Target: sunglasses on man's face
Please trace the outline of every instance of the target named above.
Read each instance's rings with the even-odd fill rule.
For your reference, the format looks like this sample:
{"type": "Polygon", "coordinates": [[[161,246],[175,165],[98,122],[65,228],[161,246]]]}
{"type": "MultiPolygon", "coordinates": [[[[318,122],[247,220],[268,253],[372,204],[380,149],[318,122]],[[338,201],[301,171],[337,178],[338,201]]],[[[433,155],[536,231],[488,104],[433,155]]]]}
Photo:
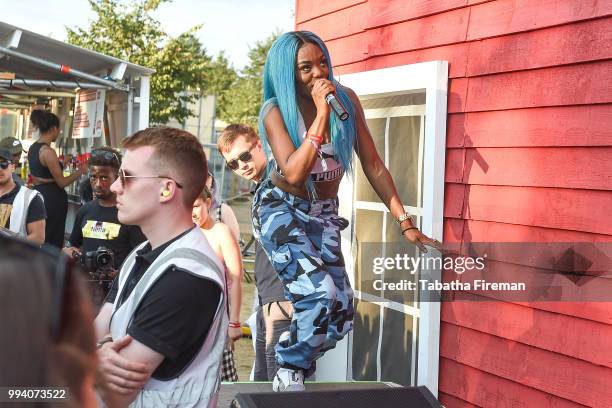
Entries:
{"type": "Polygon", "coordinates": [[[235,159],[231,160],[226,163],[229,168],[234,171],[238,169],[239,166],[238,161],[240,161],[244,163],[246,163],[252,160],[252,156],[251,151],[255,146],[252,146],[249,150],[244,152],[239,155],[237,159],[235,159]]]}
{"type": "Polygon", "coordinates": [[[126,187],[127,183],[127,179],[134,178],[166,178],[171,180],[175,183],[178,188],[183,188],[183,186],[174,179],[170,177],[166,176],[158,175],[130,175],[126,173],[123,169],[119,169],[119,179],[122,187],[126,187]]]}
{"type": "Polygon", "coordinates": [[[9,166],[10,166],[11,162],[7,161],[0,161],[0,169],[6,170],[9,166]]]}

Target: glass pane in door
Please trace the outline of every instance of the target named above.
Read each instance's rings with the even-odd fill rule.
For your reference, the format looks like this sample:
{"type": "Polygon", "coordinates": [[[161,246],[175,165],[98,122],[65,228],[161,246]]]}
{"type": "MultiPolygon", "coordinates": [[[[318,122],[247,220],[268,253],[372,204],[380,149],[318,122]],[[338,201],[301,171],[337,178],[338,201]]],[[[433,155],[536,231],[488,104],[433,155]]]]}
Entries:
{"type": "Polygon", "coordinates": [[[383,330],[381,342],[381,381],[390,381],[405,386],[409,386],[413,385],[412,378],[413,371],[412,367],[413,349],[413,322],[416,318],[410,315],[388,308],[384,308],[383,319],[383,330]]]}
{"type": "Polygon", "coordinates": [[[372,303],[355,299],[355,305],[356,311],[355,315],[353,332],[352,353],[352,370],[354,379],[360,381],[377,381],[377,355],[379,347],[380,321],[380,306],[372,303]]]}
{"type": "MultiPolygon", "coordinates": [[[[372,188],[363,171],[360,161],[356,158],[355,165],[355,180],[356,200],[374,202],[380,202],[380,200],[372,188]]],[[[380,119],[370,119],[366,121],[378,153],[380,157],[384,160],[384,147],[386,123],[386,118],[380,119]]]]}
{"type": "Polygon", "coordinates": [[[356,219],[360,219],[355,225],[356,253],[354,257],[355,261],[354,269],[356,273],[355,279],[356,289],[375,296],[381,296],[380,291],[375,291],[373,281],[379,278],[372,273],[372,268],[361,268],[359,265],[367,259],[371,259],[382,254],[372,254],[371,251],[376,249],[377,245],[371,245],[382,241],[382,234],[379,226],[382,225],[384,213],[379,211],[363,210],[356,210],[356,219]]]}
{"type": "Polygon", "coordinates": [[[406,116],[404,117],[393,117],[389,119],[388,144],[389,142],[389,170],[393,176],[396,187],[403,204],[408,206],[417,207],[418,203],[419,148],[421,118],[418,116],[406,116]]]}

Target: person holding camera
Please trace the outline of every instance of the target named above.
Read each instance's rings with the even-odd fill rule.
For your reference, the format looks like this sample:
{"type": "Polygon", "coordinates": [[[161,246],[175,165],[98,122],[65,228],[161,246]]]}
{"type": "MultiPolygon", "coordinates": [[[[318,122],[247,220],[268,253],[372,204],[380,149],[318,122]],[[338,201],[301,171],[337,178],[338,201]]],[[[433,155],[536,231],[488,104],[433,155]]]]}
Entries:
{"type": "Polygon", "coordinates": [[[119,268],[123,261],[132,250],[145,239],[139,227],[124,225],[119,222],[116,204],[116,195],[110,190],[110,186],[116,180],[121,162],[121,154],[110,147],[102,147],[94,149],[88,162],[90,173],[89,178],[95,199],[83,205],[77,213],[73,229],[69,238],[68,246],[63,251],[78,260],[87,272],[95,279],[96,287],[93,292],[94,301],[98,307],[106,295],[119,268]]]}

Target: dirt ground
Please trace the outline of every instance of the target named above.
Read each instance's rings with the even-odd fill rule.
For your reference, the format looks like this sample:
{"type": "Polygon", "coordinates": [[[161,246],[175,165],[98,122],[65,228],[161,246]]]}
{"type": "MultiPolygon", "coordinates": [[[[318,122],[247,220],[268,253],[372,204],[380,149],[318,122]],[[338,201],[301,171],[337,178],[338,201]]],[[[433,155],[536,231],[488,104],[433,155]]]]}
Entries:
{"type": "MultiPolygon", "coordinates": [[[[239,379],[241,381],[248,381],[253,364],[255,355],[251,338],[243,338],[235,343],[234,357],[239,379]]],[[[250,316],[252,309],[252,302],[255,285],[252,283],[246,283],[245,281],[243,289],[243,299],[241,313],[241,321],[243,322],[250,316]]]]}

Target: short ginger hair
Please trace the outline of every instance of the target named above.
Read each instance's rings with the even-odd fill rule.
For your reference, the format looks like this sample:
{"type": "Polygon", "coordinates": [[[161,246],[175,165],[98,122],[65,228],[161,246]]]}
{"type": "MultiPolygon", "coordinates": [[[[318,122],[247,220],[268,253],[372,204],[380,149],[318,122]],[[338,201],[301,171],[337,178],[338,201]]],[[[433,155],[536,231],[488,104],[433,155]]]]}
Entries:
{"type": "Polygon", "coordinates": [[[218,149],[221,154],[228,152],[231,150],[232,145],[239,136],[244,136],[247,141],[251,142],[255,142],[259,140],[259,137],[256,132],[251,126],[244,124],[230,124],[224,129],[218,139],[217,144],[218,149]]]}
{"type": "Polygon", "coordinates": [[[206,155],[201,144],[195,136],[184,130],[162,126],[160,127],[151,127],[137,132],[123,140],[122,145],[126,150],[130,150],[141,147],[149,146],[154,148],[154,153],[150,165],[161,175],[171,177],[182,185],[184,196],[183,204],[188,208],[192,208],[194,202],[204,187],[208,172],[206,155]]]}

